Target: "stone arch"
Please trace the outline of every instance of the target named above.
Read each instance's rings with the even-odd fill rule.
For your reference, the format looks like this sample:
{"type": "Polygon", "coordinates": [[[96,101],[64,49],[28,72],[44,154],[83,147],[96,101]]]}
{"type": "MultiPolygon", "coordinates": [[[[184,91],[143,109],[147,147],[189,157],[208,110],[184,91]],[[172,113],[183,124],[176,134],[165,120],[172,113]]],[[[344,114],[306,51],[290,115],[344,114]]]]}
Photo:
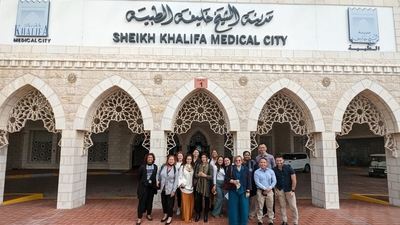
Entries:
{"type": "Polygon", "coordinates": [[[322,114],[315,101],[313,98],[306,90],[296,83],[286,78],[281,79],[271,84],[262,91],[259,96],[255,101],[250,111],[248,123],[248,131],[256,131],[258,123],[259,116],[266,102],[274,95],[280,91],[285,90],[285,94],[291,97],[295,100],[299,100],[297,105],[302,109],[303,113],[307,114],[308,119],[309,120],[305,122],[309,125],[309,132],[320,132],[325,130],[325,126],[322,114]]]}
{"type": "MultiPolygon", "coordinates": [[[[223,89],[218,85],[212,81],[208,79],[208,88],[205,88],[206,92],[215,98],[215,100],[218,104],[222,106],[221,110],[224,110],[226,118],[228,125],[228,132],[240,130],[239,117],[236,109],[231,99],[223,89]]],[[[197,90],[194,86],[193,80],[190,80],[182,87],[178,90],[170,100],[167,105],[162,119],[161,128],[163,130],[170,131],[174,131],[174,119],[179,110],[181,105],[186,101],[188,96],[189,96],[197,90]]]]}
{"type": "Polygon", "coordinates": [[[359,94],[363,91],[363,95],[369,99],[383,114],[386,120],[388,127],[388,133],[395,133],[399,132],[400,124],[400,106],[393,96],[388,91],[378,84],[374,82],[369,79],[365,79],[360,81],[355,84],[344,93],[335,108],[334,115],[333,113],[332,130],[338,133],[342,131],[342,127],[343,117],[346,110],[351,101],[359,94]]]}
{"type": "Polygon", "coordinates": [[[59,98],[52,88],[45,82],[39,78],[31,74],[27,74],[20,77],[7,84],[0,92],[0,130],[5,130],[8,118],[8,114],[18,100],[29,92],[30,92],[36,89],[44,96],[49,103],[52,108],[54,116],[55,122],[55,130],[61,130],[66,128],[66,122],[65,113],[63,107],[59,98]]]}
{"type": "Polygon", "coordinates": [[[89,131],[91,127],[91,115],[93,115],[97,107],[102,101],[101,96],[103,96],[111,93],[118,89],[121,89],[130,95],[134,100],[138,106],[142,115],[144,127],[144,130],[154,130],[154,125],[153,116],[149,105],[146,99],[139,89],[133,85],[130,81],[115,75],[104,80],[91,89],[87,95],[84,98],[79,106],[75,116],[74,124],[73,128],[77,130],[84,130],[89,131]]]}

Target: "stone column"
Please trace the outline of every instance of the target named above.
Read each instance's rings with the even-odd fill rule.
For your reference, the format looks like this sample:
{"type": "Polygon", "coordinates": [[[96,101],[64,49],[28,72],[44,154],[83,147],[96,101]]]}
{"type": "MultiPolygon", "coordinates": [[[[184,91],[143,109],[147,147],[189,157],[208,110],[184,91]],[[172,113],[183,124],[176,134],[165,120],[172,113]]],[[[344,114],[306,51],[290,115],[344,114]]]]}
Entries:
{"type": "Polygon", "coordinates": [[[235,147],[234,154],[235,152],[234,156],[239,155],[241,155],[242,156],[244,151],[250,151],[251,146],[250,133],[249,131],[238,131],[234,137],[234,145],[235,147]]]}
{"type": "Polygon", "coordinates": [[[322,207],[326,209],[340,209],[339,202],[338,179],[337,167],[336,146],[336,136],[334,132],[323,132],[321,133],[315,133],[314,136],[316,145],[315,148],[316,153],[316,157],[310,155],[311,161],[311,176],[312,198],[312,202],[315,206],[322,207]]]}
{"type": "MultiPolygon", "coordinates": [[[[151,131],[150,136],[150,152],[155,154],[156,160],[155,165],[156,163],[158,167],[160,170],[161,165],[165,163],[167,154],[167,139],[166,132],[162,131],[151,131]]],[[[155,195],[153,204],[153,208],[157,209],[161,209],[162,207],[161,203],[160,190],[156,197],[155,195]]]]}
{"type": "Polygon", "coordinates": [[[83,142],[84,132],[75,130],[62,130],[61,153],[59,175],[59,179],[57,203],[57,209],[70,209],[79,207],[85,204],[88,159],[87,154],[83,155],[83,142]]]}
{"type": "Polygon", "coordinates": [[[4,199],[5,181],[6,171],[7,157],[8,145],[7,145],[2,148],[0,148],[0,205],[2,204],[4,199]]]}
{"type": "MultiPolygon", "coordinates": [[[[389,198],[389,202],[391,205],[400,206],[400,151],[397,149],[395,149],[397,158],[393,156],[393,152],[385,149],[386,155],[387,172],[388,188],[389,198]]],[[[395,141],[395,146],[400,146],[400,134],[391,134],[393,137],[395,141]]]]}

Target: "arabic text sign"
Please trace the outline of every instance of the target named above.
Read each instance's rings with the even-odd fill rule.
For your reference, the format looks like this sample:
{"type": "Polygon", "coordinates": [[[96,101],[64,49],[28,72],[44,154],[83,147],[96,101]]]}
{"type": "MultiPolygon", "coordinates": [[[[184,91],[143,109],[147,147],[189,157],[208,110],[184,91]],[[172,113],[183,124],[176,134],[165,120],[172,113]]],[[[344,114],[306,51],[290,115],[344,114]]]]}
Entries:
{"type": "Polygon", "coordinates": [[[379,35],[377,9],[367,8],[348,8],[349,26],[349,39],[354,43],[377,43],[379,40],[379,35]]]}
{"type": "Polygon", "coordinates": [[[262,26],[272,20],[274,10],[260,13],[253,9],[247,12],[241,14],[237,8],[229,4],[225,7],[221,7],[214,9],[210,7],[191,10],[185,7],[186,8],[174,12],[168,4],[161,4],[161,10],[154,5],[149,9],[145,7],[140,8],[137,10],[129,10],[126,14],[126,20],[129,22],[134,21],[143,22],[145,26],[158,24],[163,25],[167,25],[173,22],[178,25],[181,22],[188,24],[194,23],[197,26],[204,24],[206,25],[211,22],[215,24],[214,32],[221,33],[231,30],[236,25],[240,23],[243,27],[248,24],[252,24],[257,27],[262,26]]]}

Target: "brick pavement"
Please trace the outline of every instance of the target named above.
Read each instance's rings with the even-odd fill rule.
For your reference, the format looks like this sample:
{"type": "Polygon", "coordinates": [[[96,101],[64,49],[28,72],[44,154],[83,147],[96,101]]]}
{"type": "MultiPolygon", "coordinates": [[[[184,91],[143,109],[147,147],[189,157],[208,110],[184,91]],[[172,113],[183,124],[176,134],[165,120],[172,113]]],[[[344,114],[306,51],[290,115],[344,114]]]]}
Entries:
{"type": "MultiPolygon", "coordinates": [[[[35,225],[56,224],[136,224],[137,200],[110,200],[104,199],[100,200],[88,199],[85,205],[78,208],[67,210],[56,209],[56,199],[44,199],[10,205],[0,206],[0,212],[1,224],[15,225],[30,224],[35,225]]],[[[316,207],[312,205],[311,200],[298,200],[299,215],[300,219],[299,224],[315,225],[335,224],[344,224],[349,225],[353,224],[368,225],[391,224],[399,224],[400,218],[400,208],[392,206],[386,206],[355,200],[346,199],[341,201],[339,210],[328,210],[316,207]]],[[[143,216],[142,225],[157,225],[161,224],[162,212],[158,209],[153,212],[154,221],[147,221],[143,216]]],[[[209,222],[205,223],[201,221],[190,223],[195,224],[225,225],[228,224],[227,218],[216,219],[209,216],[209,222]]],[[[277,218],[274,224],[281,224],[282,222],[277,203],[277,218]]],[[[180,222],[178,217],[175,214],[172,225],[185,224],[180,222]]],[[[257,220],[250,220],[248,225],[253,225],[257,224],[257,220]]],[[[289,215],[289,222],[292,222],[290,212],[289,215]]],[[[264,225],[268,221],[264,218],[264,225]]]]}

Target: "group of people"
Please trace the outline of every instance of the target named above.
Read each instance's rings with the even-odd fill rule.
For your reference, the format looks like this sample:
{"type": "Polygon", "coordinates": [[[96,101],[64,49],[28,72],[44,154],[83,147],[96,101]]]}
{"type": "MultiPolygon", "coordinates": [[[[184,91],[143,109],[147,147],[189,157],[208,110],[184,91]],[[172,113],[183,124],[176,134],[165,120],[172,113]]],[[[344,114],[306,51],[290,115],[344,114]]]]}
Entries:
{"type": "Polygon", "coordinates": [[[263,225],[263,217],[267,211],[269,225],[273,224],[275,217],[275,195],[278,198],[283,221],[282,225],[287,225],[286,204],[287,201],[292,211],[294,224],[298,225],[298,213],[295,196],[296,180],[295,172],[290,166],[284,165],[284,161],[281,155],[274,156],[267,153],[267,148],[265,144],[261,144],[257,147],[260,153],[255,160],[251,159],[251,152],[245,151],[242,156],[235,156],[232,163],[229,157],[218,156],[218,151],[212,150],[210,159],[206,153],[200,154],[199,150],[194,150],[192,154],[185,155],[181,152],[168,156],[166,161],[159,169],[155,162],[155,157],[153,153],[149,153],[145,156],[144,164],[140,166],[138,173],[139,179],[138,196],[139,200],[137,225],[141,225],[143,213],[146,213],[147,220],[154,220],[151,215],[154,195],[161,191],[161,199],[164,216],[161,220],[167,225],[172,223],[175,195],[177,198],[177,209],[176,214],[181,216],[181,222],[192,222],[193,210],[195,223],[199,221],[203,212],[203,221],[208,222],[209,210],[214,218],[218,218],[223,216],[221,212],[224,204],[227,213],[230,225],[247,225],[248,219],[257,215],[258,225],[263,225]]]}

